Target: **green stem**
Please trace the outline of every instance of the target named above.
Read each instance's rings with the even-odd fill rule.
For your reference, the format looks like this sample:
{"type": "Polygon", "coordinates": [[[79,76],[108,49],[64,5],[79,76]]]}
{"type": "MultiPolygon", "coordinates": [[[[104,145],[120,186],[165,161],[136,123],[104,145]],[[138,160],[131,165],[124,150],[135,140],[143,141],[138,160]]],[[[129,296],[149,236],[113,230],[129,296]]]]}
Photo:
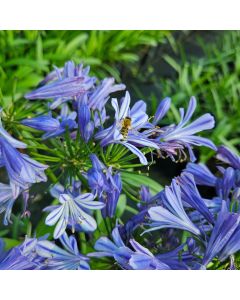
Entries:
{"type": "Polygon", "coordinates": [[[27,226],[27,233],[26,231],[27,237],[31,237],[32,229],[32,224],[29,220],[29,222],[27,226]]]}
{"type": "Polygon", "coordinates": [[[81,245],[81,251],[84,255],[87,251],[86,242],[86,237],[84,232],[80,232],[79,235],[79,237],[81,245]]]}
{"type": "Polygon", "coordinates": [[[103,218],[103,220],[105,227],[107,231],[108,236],[111,237],[111,233],[108,227],[108,226],[107,222],[105,218],[103,218]]]}

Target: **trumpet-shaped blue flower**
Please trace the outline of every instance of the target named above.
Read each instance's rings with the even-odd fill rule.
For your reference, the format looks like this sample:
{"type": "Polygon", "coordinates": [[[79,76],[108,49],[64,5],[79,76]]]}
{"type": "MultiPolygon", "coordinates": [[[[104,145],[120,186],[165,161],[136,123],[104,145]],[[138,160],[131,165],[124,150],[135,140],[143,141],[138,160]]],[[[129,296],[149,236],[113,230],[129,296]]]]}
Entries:
{"type": "Polygon", "coordinates": [[[36,250],[36,248],[38,241],[36,238],[30,238],[26,237],[25,241],[21,244],[5,252],[4,251],[4,244],[0,238],[0,270],[31,270],[42,269],[42,265],[44,259],[37,255],[36,250]]]}
{"type": "Polygon", "coordinates": [[[9,178],[11,183],[24,189],[28,188],[29,184],[48,180],[43,170],[48,169],[48,166],[42,164],[32,159],[27,155],[19,152],[14,148],[13,148],[9,142],[2,137],[0,137],[0,152],[2,160],[2,163],[5,167],[8,173],[9,178]]]}
{"type": "Polygon", "coordinates": [[[162,206],[151,207],[148,211],[150,222],[151,220],[150,227],[152,227],[144,232],[152,231],[164,228],[175,228],[188,231],[196,235],[200,235],[200,231],[192,222],[185,211],[183,207],[181,196],[181,190],[179,185],[173,179],[171,186],[165,188],[165,198],[164,205],[167,207],[165,208],[162,206]]]}
{"type": "Polygon", "coordinates": [[[227,208],[225,201],[222,201],[222,210],[218,215],[217,220],[213,228],[209,241],[208,241],[204,257],[203,258],[203,265],[207,266],[212,260],[214,258],[222,253],[223,253],[221,259],[225,259],[229,255],[234,253],[235,251],[234,247],[237,246],[235,250],[239,250],[239,242],[237,239],[239,235],[239,231],[240,215],[238,214],[230,213],[227,208]],[[229,247],[227,246],[230,242],[229,247]],[[225,252],[224,250],[225,247],[225,252]]]}
{"type": "Polygon", "coordinates": [[[59,101],[59,99],[70,99],[74,97],[79,96],[89,90],[93,86],[96,79],[93,77],[89,77],[88,74],[89,69],[83,69],[81,65],[75,66],[73,62],[70,61],[65,64],[63,71],[62,69],[55,68],[55,77],[53,72],[46,80],[41,83],[42,86],[31,92],[26,94],[25,98],[30,100],[41,99],[56,98],[60,103],[55,103],[55,107],[63,102],[63,100],[59,101]],[[49,80],[55,80],[49,83],[48,84],[49,80]]]}
{"type": "Polygon", "coordinates": [[[222,161],[228,164],[234,168],[235,169],[239,169],[240,171],[240,157],[233,152],[231,150],[224,146],[220,146],[219,148],[218,146],[217,158],[222,161]]]}
{"type": "Polygon", "coordinates": [[[152,254],[148,249],[144,247],[133,239],[131,239],[130,242],[131,245],[134,250],[134,252],[129,260],[129,264],[132,269],[137,270],[170,270],[171,268],[164,262],[163,262],[152,254]]]}
{"type": "Polygon", "coordinates": [[[12,208],[16,200],[16,199],[20,193],[20,188],[16,186],[16,189],[14,193],[11,185],[0,183],[0,214],[4,212],[5,212],[4,218],[3,221],[4,225],[8,225],[8,223],[11,223],[10,217],[11,217],[12,208]],[[15,192],[15,196],[14,194],[15,192]]]}
{"type": "Polygon", "coordinates": [[[159,269],[163,270],[170,269],[168,265],[164,263],[159,260],[146,248],[141,245],[137,242],[131,238],[130,243],[133,249],[131,249],[125,245],[120,235],[118,227],[116,226],[112,232],[112,236],[113,242],[107,237],[102,237],[97,240],[94,247],[98,252],[88,254],[89,257],[113,257],[120,266],[120,267],[124,269],[141,270],[152,270],[159,269]]]}
{"type": "Polygon", "coordinates": [[[225,200],[228,200],[230,192],[235,188],[236,178],[236,174],[233,168],[229,167],[224,170],[223,168],[223,173],[222,178],[219,178],[216,185],[216,190],[219,197],[225,200]]]}
{"type": "Polygon", "coordinates": [[[97,228],[97,224],[94,218],[90,215],[90,211],[93,210],[101,209],[106,205],[101,202],[94,200],[94,195],[90,193],[80,194],[77,196],[69,190],[66,191],[60,186],[54,189],[53,195],[57,197],[60,203],[59,205],[51,206],[44,209],[46,211],[50,211],[50,213],[47,217],[45,223],[50,226],[57,224],[54,231],[54,238],[56,239],[60,237],[65,231],[68,226],[72,229],[72,233],[76,230],[89,232],[93,231],[97,228]]]}
{"type": "MultiPolygon", "coordinates": [[[[12,147],[22,149],[27,148],[27,145],[25,143],[21,142],[14,138],[4,129],[1,118],[3,113],[3,111],[1,107],[0,108],[0,136],[2,139],[7,141],[12,147]]],[[[0,155],[0,165],[2,165],[2,159],[0,155]]]]}
{"type": "Polygon", "coordinates": [[[220,253],[219,258],[220,261],[223,261],[230,257],[238,251],[240,250],[240,227],[238,224],[238,226],[220,253]]]}
{"type": "Polygon", "coordinates": [[[90,268],[89,263],[88,265],[89,258],[83,255],[79,252],[77,242],[74,236],[68,237],[66,233],[65,233],[60,237],[60,241],[63,247],[63,249],[58,246],[54,243],[46,240],[39,241],[36,247],[36,252],[38,256],[44,259],[42,266],[43,269],[52,270],[89,270],[90,268]]]}
{"type": "Polygon", "coordinates": [[[137,147],[149,147],[153,148],[158,149],[158,145],[152,140],[147,137],[147,136],[140,132],[140,129],[149,127],[148,116],[146,113],[146,104],[141,100],[135,103],[131,110],[129,109],[130,103],[130,96],[127,91],[126,94],[122,102],[120,108],[118,104],[117,99],[112,99],[112,105],[115,111],[115,121],[112,126],[97,133],[94,137],[98,140],[101,140],[101,145],[104,146],[114,143],[121,144],[126,147],[139,158],[140,162],[145,165],[147,164],[147,160],[143,153],[137,147]],[[128,128],[124,128],[124,121],[127,117],[130,121],[128,128]],[[123,129],[127,134],[123,134],[123,129]]]}
{"type": "MultiPolygon", "coordinates": [[[[240,185],[239,174],[239,170],[233,168],[233,166],[225,168],[221,167],[218,167],[221,175],[217,177],[211,173],[211,172],[207,167],[201,164],[188,163],[186,170],[187,172],[193,174],[196,183],[200,185],[210,186],[215,188],[217,196],[218,197],[225,200],[229,200],[233,194],[233,198],[240,199],[239,193],[240,185]]],[[[223,151],[229,151],[226,147],[223,151]]],[[[236,156],[234,159],[238,158],[236,156]]],[[[232,152],[225,152],[230,153],[232,152]]]]}
{"type": "Polygon", "coordinates": [[[194,177],[195,182],[199,185],[212,186],[212,187],[216,185],[217,179],[217,178],[204,164],[188,163],[187,166],[186,170],[187,172],[192,174],[194,177]]]}
{"type": "Polygon", "coordinates": [[[184,172],[181,175],[178,179],[179,180],[182,192],[182,200],[184,201],[193,208],[203,215],[209,223],[214,223],[214,219],[212,214],[209,210],[206,204],[199,193],[194,180],[194,177],[189,173],[184,172]]]}
{"type": "MultiPolygon", "coordinates": [[[[194,154],[191,148],[192,145],[203,146],[209,147],[214,150],[217,150],[216,146],[208,139],[203,137],[195,136],[195,134],[204,130],[212,129],[215,123],[213,118],[209,113],[205,114],[190,124],[188,126],[187,124],[192,116],[196,108],[196,100],[193,96],[190,100],[187,112],[186,111],[186,115],[183,108],[180,109],[181,120],[178,125],[174,126],[170,126],[166,127],[163,133],[159,136],[158,140],[168,143],[174,143],[179,145],[187,148],[189,152],[191,161],[195,161],[196,159],[194,154]]],[[[181,150],[181,146],[179,149],[181,150]]]]}
{"type": "Polygon", "coordinates": [[[29,184],[42,181],[46,181],[47,179],[44,173],[44,171],[48,166],[39,163],[32,159],[28,156],[19,152],[8,143],[7,141],[0,137],[0,148],[2,159],[2,164],[6,167],[11,183],[21,187],[26,188],[29,184]]]}
{"type": "Polygon", "coordinates": [[[89,107],[87,103],[85,98],[85,102],[78,102],[78,124],[80,132],[82,137],[85,142],[88,142],[91,137],[92,137],[94,129],[95,126],[93,121],[91,121],[91,112],[89,107]]]}
{"type": "Polygon", "coordinates": [[[91,153],[90,158],[93,166],[88,172],[88,179],[89,185],[92,190],[92,192],[98,196],[99,201],[105,204],[102,210],[102,214],[104,218],[107,217],[114,217],[115,215],[117,205],[122,188],[121,178],[119,173],[113,174],[112,168],[108,168],[98,159],[96,155],[92,154],[91,153]]]}
{"type": "Polygon", "coordinates": [[[159,122],[159,121],[163,119],[164,115],[165,116],[169,109],[171,104],[171,100],[168,96],[167,98],[163,99],[158,106],[152,122],[152,124],[156,126],[159,122]]]}
{"type": "Polygon", "coordinates": [[[125,90],[126,86],[123,84],[115,84],[115,82],[114,78],[105,78],[104,80],[89,93],[88,94],[88,99],[87,103],[89,107],[93,110],[103,111],[102,110],[109,99],[109,95],[112,93],[119,91],[125,90]]]}
{"type": "Polygon", "coordinates": [[[30,118],[22,120],[21,123],[26,126],[39,130],[49,132],[54,132],[59,129],[60,125],[60,124],[59,120],[54,118],[50,115],[42,115],[44,116],[39,116],[34,118],[30,118]]]}
{"type": "Polygon", "coordinates": [[[77,100],[81,98],[86,95],[88,99],[88,106],[92,109],[101,111],[109,98],[109,94],[114,93],[112,92],[120,91],[125,89],[125,85],[121,84],[115,84],[115,80],[112,78],[107,78],[102,81],[99,85],[96,85],[96,78],[89,76],[90,67],[83,68],[83,64],[75,65],[71,60],[65,63],[64,68],[55,68],[55,71],[50,73],[40,84],[39,88],[25,95],[25,98],[32,100],[37,99],[43,99],[54,98],[54,100],[50,106],[51,110],[56,108],[63,103],[70,100],[77,100]]]}
{"type": "Polygon", "coordinates": [[[30,100],[41,99],[57,98],[59,97],[63,98],[75,97],[80,95],[84,93],[93,86],[93,80],[88,78],[87,79],[83,77],[79,76],[73,76],[75,77],[60,79],[47,85],[41,87],[25,95],[25,98],[30,100]]]}
{"type": "Polygon", "coordinates": [[[21,121],[22,124],[29,127],[46,132],[43,136],[42,138],[45,139],[52,138],[61,135],[65,133],[66,129],[71,130],[77,127],[75,120],[77,115],[75,111],[70,113],[68,112],[68,108],[66,104],[63,104],[59,117],[56,119],[51,116],[51,112],[49,115],[40,116],[35,118],[24,119],[26,120],[21,121]]]}
{"type": "Polygon", "coordinates": [[[0,270],[71,270],[89,270],[90,268],[88,262],[89,258],[83,255],[79,252],[76,240],[74,236],[68,237],[66,232],[60,239],[63,249],[58,246],[54,243],[47,240],[45,236],[38,239],[34,238],[26,238],[24,242],[8,251],[4,252],[4,243],[0,238],[0,270]]]}
{"type": "Polygon", "coordinates": [[[28,155],[20,153],[16,148],[25,149],[27,145],[17,140],[10,135],[3,127],[1,120],[2,109],[0,109],[0,167],[4,166],[6,168],[10,181],[12,187],[13,193],[15,199],[19,193],[19,187],[26,189],[29,185],[33,183],[47,180],[44,171],[48,166],[41,164],[34,160],[29,157],[28,155]]]}

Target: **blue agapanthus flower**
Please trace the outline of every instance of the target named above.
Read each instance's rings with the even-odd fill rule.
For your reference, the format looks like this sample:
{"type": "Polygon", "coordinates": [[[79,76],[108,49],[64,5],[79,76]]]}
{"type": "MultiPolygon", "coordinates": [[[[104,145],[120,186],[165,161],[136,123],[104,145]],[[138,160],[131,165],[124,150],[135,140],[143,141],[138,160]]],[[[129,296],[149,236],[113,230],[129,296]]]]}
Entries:
{"type": "Polygon", "coordinates": [[[46,240],[46,236],[39,238],[30,238],[26,237],[24,242],[18,246],[12,248],[11,250],[5,251],[4,250],[5,245],[2,239],[0,239],[0,270],[89,270],[90,268],[89,263],[88,265],[89,258],[83,255],[79,252],[76,240],[74,236],[68,237],[65,232],[60,239],[63,248],[61,248],[53,242],[46,240]]]}
{"type": "Polygon", "coordinates": [[[190,173],[185,172],[184,171],[178,179],[181,187],[182,195],[182,200],[188,205],[192,208],[193,208],[197,211],[204,216],[209,223],[214,223],[214,219],[212,214],[208,208],[207,205],[204,200],[201,196],[197,188],[194,178],[190,173]]]}
{"type": "Polygon", "coordinates": [[[207,246],[203,260],[203,265],[207,266],[216,256],[220,256],[221,260],[225,259],[229,256],[233,254],[240,249],[239,234],[240,229],[239,225],[240,221],[240,215],[233,213],[229,212],[226,204],[223,200],[222,205],[222,209],[218,216],[217,220],[214,226],[209,240],[207,246]]]}
{"type": "Polygon", "coordinates": [[[54,118],[53,119],[51,111],[48,115],[43,115],[38,117],[26,119],[24,119],[21,123],[26,126],[39,130],[43,131],[46,133],[41,138],[46,139],[56,137],[61,135],[65,133],[67,129],[68,130],[72,131],[71,130],[77,127],[77,125],[75,121],[77,114],[76,112],[69,112],[69,110],[67,104],[63,104],[62,106],[60,115],[56,118],[54,118]]]}
{"type": "Polygon", "coordinates": [[[29,100],[54,98],[58,101],[57,105],[61,104],[64,100],[78,96],[84,93],[90,89],[94,85],[96,78],[88,76],[89,68],[83,69],[82,65],[75,66],[75,65],[71,60],[65,64],[64,69],[59,69],[55,67],[55,74],[54,72],[44,80],[39,88],[25,95],[25,99],[31,99],[29,100]],[[58,100],[61,98],[61,101],[58,100]]]}
{"type": "Polygon", "coordinates": [[[226,147],[224,146],[219,146],[218,149],[217,158],[222,161],[228,164],[234,168],[235,169],[240,169],[240,157],[232,151],[226,147]]]}
{"type": "Polygon", "coordinates": [[[125,85],[121,84],[115,84],[115,80],[112,78],[107,78],[102,81],[99,85],[96,84],[97,78],[89,76],[90,67],[83,68],[83,64],[76,65],[71,61],[67,61],[63,69],[60,69],[55,67],[55,71],[49,74],[40,84],[41,86],[37,89],[25,95],[25,98],[32,100],[37,99],[46,99],[53,98],[54,100],[50,106],[51,110],[56,108],[63,103],[70,100],[75,100],[79,101],[82,97],[87,96],[88,99],[87,102],[90,108],[94,110],[98,109],[101,112],[106,103],[109,98],[109,94],[114,93],[112,92],[120,91],[125,89],[125,85]]]}
{"type": "MultiPolygon", "coordinates": [[[[159,102],[155,113],[149,117],[147,110],[147,102],[140,100],[130,105],[131,99],[128,91],[119,101],[110,94],[126,89],[124,84],[116,84],[114,78],[106,78],[101,81],[90,75],[90,68],[67,61],[63,68],[57,68],[44,79],[35,90],[25,95],[28,100],[47,99],[38,103],[28,102],[25,112],[21,112],[22,106],[16,109],[16,114],[10,103],[5,112],[0,109],[4,124],[0,121],[0,167],[5,168],[9,181],[0,184],[0,211],[5,225],[18,219],[19,214],[11,218],[13,206],[17,200],[23,200],[23,216],[31,217],[26,206],[43,198],[42,192],[32,186],[35,182],[47,181],[45,161],[49,163],[49,182],[42,187],[51,187],[50,192],[54,199],[43,211],[47,212],[44,229],[47,233],[49,226],[53,227],[53,241],[47,236],[31,238],[32,234],[38,233],[40,224],[35,224],[35,219],[20,221],[23,225],[19,231],[19,241],[27,231],[28,237],[20,244],[7,251],[4,250],[3,243],[0,238],[0,269],[77,270],[87,270],[96,268],[96,264],[107,269],[144,270],[196,270],[212,268],[238,269],[240,245],[240,157],[224,146],[217,148],[211,140],[197,135],[203,131],[212,129],[215,123],[212,115],[208,113],[191,122],[197,103],[195,97],[191,98],[186,112],[180,107],[180,122],[176,124],[167,123],[166,117],[171,105],[171,99],[167,97],[159,102]],[[151,153],[151,164],[155,164],[155,159],[168,157],[175,162],[186,160],[190,157],[190,161],[180,175],[174,178],[169,186],[163,187],[148,178],[145,169],[135,169],[148,164],[147,155],[151,153]],[[220,163],[216,168],[218,172],[213,172],[204,164],[193,163],[196,159],[193,146],[204,146],[217,151],[217,157],[220,163]],[[14,130],[22,140],[27,139],[31,148],[39,144],[32,152],[33,158],[27,155],[27,144],[12,137],[4,128],[14,130]],[[44,136],[35,138],[45,144],[34,143],[35,130],[27,130],[25,126],[41,131],[44,136]],[[108,110],[109,100],[114,112],[108,110]],[[132,162],[136,158],[140,160],[136,163],[132,162]],[[204,193],[199,185],[205,187],[204,193]],[[50,180],[55,183],[52,188],[50,180]]],[[[12,234],[11,227],[7,236],[12,234]]]]}
{"type": "Polygon", "coordinates": [[[146,248],[141,245],[132,238],[130,241],[131,248],[126,246],[123,241],[119,232],[118,227],[115,227],[112,232],[112,237],[113,241],[106,237],[102,237],[97,240],[94,247],[98,252],[88,254],[89,257],[113,257],[120,267],[124,269],[133,270],[153,270],[157,269],[162,270],[167,270],[171,268],[168,265],[162,262],[158,259],[146,248]]]}
{"type": "Polygon", "coordinates": [[[187,166],[186,171],[190,173],[194,176],[194,181],[195,179],[196,184],[201,185],[209,186],[211,187],[215,186],[217,182],[217,178],[204,164],[200,163],[199,164],[193,163],[188,163],[187,166]]]}
{"type": "MultiPolygon", "coordinates": [[[[163,142],[163,146],[168,150],[167,153],[171,147],[171,143],[175,153],[178,150],[180,158],[181,156],[185,157],[185,154],[183,150],[186,147],[189,152],[191,161],[195,161],[196,159],[191,147],[194,145],[199,146],[205,146],[210,148],[216,151],[217,149],[213,142],[206,138],[200,137],[195,135],[195,134],[205,130],[208,130],[213,128],[215,124],[214,119],[209,113],[205,114],[194,121],[192,123],[188,124],[196,108],[197,103],[195,97],[191,97],[188,108],[186,114],[184,113],[184,109],[180,107],[180,113],[181,119],[178,125],[172,125],[162,128],[162,133],[161,130],[157,139],[160,143],[160,150],[161,148],[161,142],[163,142]]],[[[171,154],[168,156],[173,157],[171,154]]]]}
{"type": "Polygon", "coordinates": [[[144,231],[147,232],[154,231],[159,229],[166,228],[174,228],[188,231],[196,235],[200,235],[201,233],[199,229],[190,219],[185,210],[183,204],[181,194],[181,189],[179,185],[175,180],[173,180],[171,186],[165,188],[165,197],[164,206],[166,207],[160,206],[152,207],[148,210],[149,218],[152,223],[149,224],[151,228],[144,231]]]}
{"type": "Polygon", "coordinates": [[[201,164],[188,163],[187,166],[186,171],[190,173],[194,176],[195,182],[200,185],[210,186],[215,188],[216,194],[217,197],[228,201],[234,200],[235,202],[240,200],[240,166],[239,162],[240,158],[229,149],[225,147],[221,146],[218,150],[217,154],[217,158],[225,163],[230,166],[225,167],[221,166],[218,166],[219,174],[218,176],[215,176],[205,165],[201,164]]]}
{"type": "Polygon", "coordinates": [[[31,270],[42,269],[42,264],[43,266],[44,259],[41,257],[36,253],[36,248],[38,241],[38,239],[34,238],[30,238],[26,237],[25,241],[21,244],[7,251],[4,251],[5,244],[4,243],[2,239],[0,239],[0,270],[31,270]]]}
{"type": "Polygon", "coordinates": [[[65,233],[60,237],[60,241],[62,245],[63,249],[58,246],[53,242],[46,240],[39,241],[36,248],[36,252],[38,256],[44,259],[42,266],[43,269],[52,270],[89,270],[90,268],[89,263],[88,265],[89,258],[79,252],[77,242],[74,236],[69,236],[65,233]]]}
{"type": "MultiPolygon", "coordinates": [[[[29,187],[29,185],[33,183],[47,180],[44,170],[48,168],[48,166],[42,164],[30,158],[29,156],[18,151],[16,148],[23,149],[27,148],[26,144],[15,139],[5,130],[3,126],[0,117],[0,166],[4,166],[6,168],[9,178],[11,186],[12,184],[14,197],[16,197],[19,191],[19,187],[25,189],[29,187]]],[[[0,109],[0,113],[2,113],[2,109],[0,109]]]]}
{"type": "Polygon", "coordinates": [[[146,113],[146,103],[141,100],[135,103],[130,110],[130,96],[127,91],[125,96],[122,100],[120,108],[117,99],[112,99],[112,105],[115,111],[115,121],[113,125],[106,129],[102,130],[95,135],[96,140],[101,140],[101,145],[105,146],[109,144],[120,144],[126,147],[139,158],[140,162],[145,165],[147,164],[147,160],[143,153],[137,147],[149,147],[153,148],[158,149],[158,145],[156,143],[143,133],[139,130],[149,127],[148,116],[146,113]]]}
{"type": "Polygon", "coordinates": [[[78,124],[82,139],[87,143],[92,136],[94,131],[95,126],[94,121],[91,120],[91,111],[89,106],[87,103],[87,97],[83,97],[83,100],[78,102],[78,124]]]}
{"type": "Polygon", "coordinates": [[[87,174],[88,180],[89,185],[92,190],[92,193],[97,195],[99,200],[104,203],[104,207],[102,209],[102,213],[103,217],[111,217],[111,218],[115,216],[116,209],[120,194],[121,194],[122,186],[121,178],[119,173],[113,174],[112,168],[108,168],[98,159],[96,155],[92,154],[91,153],[90,157],[93,167],[89,169],[87,174]]]}
{"type": "Polygon", "coordinates": [[[11,183],[24,189],[28,188],[32,184],[37,182],[46,181],[47,178],[44,172],[48,167],[48,166],[40,163],[32,159],[27,155],[21,153],[15,148],[4,138],[0,136],[0,147],[1,161],[1,165],[5,167],[6,169],[11,183]]]}
{"type": "Polygon", "coordinates": [[[52,114],[48,114],[50,115],[44,115],[33,118],[30,118],[22,120],[21,123],[26,126],[39,130],[49,132],[54,132],[59,129],[60,125],[60,124],[59,120],[52,117],[52,114]]]}
{"type": "Polygon", "coordinates": [[[18,186],[18,189],[13,192],[13,189],[11,185],[0,183],[0,214],[3,213],[4,213],[4,217],[3,221],[4,225],[8,225],[8,223],[11,223],[11,216],[12,208],[16,200],[20,193],[21,190],[18,186]],[[15,192],[15,196],[14,194],[15,192]]]}
{"type": "Polygon", "coordinates": [[[54,205],[46,207],[44,211],[50,212],[46,219],[45,223],[50,226],[57,224],[54,231],[54,238],[56,239],[63,235],[67,227],[70,227],[73,233],[77,230],[78,231],[91,232],[97,228],[97,224],[95,220],[91,215],[91,211],[101,209],[106,205],[99,201],[94,201],[95,196],[90,193],[76,193],[76,191],[71,189],[64,189],[64,186],[58,185],[53,188],[51,192],[54,197],[58,199],[60,205],[54,205]]]}

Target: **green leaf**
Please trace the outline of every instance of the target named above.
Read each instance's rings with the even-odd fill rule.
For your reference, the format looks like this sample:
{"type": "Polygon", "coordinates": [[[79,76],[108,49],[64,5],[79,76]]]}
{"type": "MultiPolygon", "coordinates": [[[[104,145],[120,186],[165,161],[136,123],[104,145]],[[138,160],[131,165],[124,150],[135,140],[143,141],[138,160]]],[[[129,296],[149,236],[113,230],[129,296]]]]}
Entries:
{"type": "Polygon", "coordinates": [[[46,234],[50,234],[49,238],[50,240],[53,236],[53,234],[55,226],[49,226],[45,224],[45,222],[46,216],[44,216],[39,222],[36,228],[35,233],[36,231],[36,236],[39,237],[44,236],[46,234]]]}
{"type": "Polygon", "coordinates": [[[19,245],[19,244],[22,242],[15,239],[5,238],[3,238],[4,243],[5,247],[4,248],[6,251],[14,247],[19,245]]]}
{"type": "Polygon", "coordinates": [[[155,194],[161,191],[163,188],[159,183],[145,175],[131,173],[122,171],[121,174],[122,181],[127,185],[130,185],[134,187],[139,188],[143,185],[148,186],[150,189],[151,193],[155,194]]]}
{"type": "Polygon", "coordinates": [[[121,194],[123,195],[120,195],[117,206],[116,211],[116,217],[119,218],[121,217],[125,210],[127,202],[127,199],[125,194],[121,194]]]}

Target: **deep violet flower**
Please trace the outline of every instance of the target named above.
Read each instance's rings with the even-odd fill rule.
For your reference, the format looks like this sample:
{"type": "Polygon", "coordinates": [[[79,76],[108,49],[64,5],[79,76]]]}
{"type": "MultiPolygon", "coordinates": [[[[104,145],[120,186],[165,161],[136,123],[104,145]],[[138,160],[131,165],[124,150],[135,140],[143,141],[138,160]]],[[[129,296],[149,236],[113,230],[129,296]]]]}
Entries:
{"type": "Polygon", "coordinates": [[[78,104],[78,124],[81,135],[81,136],[86,143],[87,143],[92,136],[93,134],[94,128],[95,126],[94,121],[91,120],[91,112],[89,107],[87,103],[86,102],[86,98],[85,96],[85,101],[79,101],[78,104]]]}
{"type": "Polygon", "coordinates": [[[26,126],[39,130],[48,132],[55,131],[60,127],[60,121],[54,118],[50,115],[43,115],[34,118],[30,118],[22,120],[21,123],[26,126]]]}
{"type": "Polygon", "coordinates": [[[238,165],[237,163],[238,159],[238,156],[234,154],[228,149],[224,147],[220,147],[225,155],[223,158],[222,154],[218,157],[219,153],[217,156],[220,160],[221,158],[227,163],[231,165],[226,168],[222,166],[217,166],[220,175],[216,176],[205,166],[201,164],[188,163],[186,171],[194,176],[195,182],[200,185],[210,186],[215,188],[216,194],[219,198],[226,200],[231,200],[231,198],[239,200],[240,198],[240,169],[237,169],[238,165]]]}
{"type": "Polygon", "coordinates": [[[218,146],[217,158],[222,161],[228,164],[234,168],[235,169],[240,169],[240,157],[237,155],[232,151],[226,147],[224,146],[220,146],[219,148],[218,146]]]}
{"type": "Polygon", "coordinates": [[[45,115],[34,118],[24,119],[26,120],[21,121],[22,124],[29,127],[46,132],[42,137],[44,139],[52,138],[61,135],[65,133],[66,129],[70,130],[75,129],[77,125],[75,121],[77,114],[76,112],[70,112],[69,114],[69,110],[67,104],[63,104],[61,110],[61,112],[57,119],[53,118],[51,114],[45,115]]]}
{"type": "Polygon", "coordinates": [[[213,228],[209,241],[208,241],[204,257],[203,258],[203,265],[207,266],[211,262],[214,257],[218,256],[222,253],[221,260],[225,259],[229,255],[233,254],[235,251],[239,250],[239,242],[237,239],[239,235],[239,230],[240,216],[239,214],[231,213],[228,211],[226,203],[223,200],[222,205],[222,210],[218,215],[217,220],[213,228]],[[237,245],[236,249],[233,245],[237,245]],[[229,242],[229,247],[228,245],[229,242]],[[224,250],[225,247],[225,252],[224,250]]]}
{"type": "Polygon", "coordinates": [[[99,200],[104,203],[104,207],[102,209],[102,213],[103,217],[114,217],[115,215],[117,205],[122,188],[122,184],[120,174],[118,173],[113,174],[112,168],[108,168],[98,159],[96,155],[92,154],[91,153],[90,158],[92,162],[92,168],[89,169],[87,174],[88,180],[89,185],[92,190],[92,193],[97,195],[99,200]]]}
{"type": "Polygon", "coordinates": [[[209,210],[206,204],[199,193],[195,183],[194,178],[190,173],[184,172],[183,172],[179,178],[178,176],[178,181],[179,181],[182,193],[182,200],[204,216],[208,222],[213,223],[214,223],[214,219],[212,214],[209,210]]]}

